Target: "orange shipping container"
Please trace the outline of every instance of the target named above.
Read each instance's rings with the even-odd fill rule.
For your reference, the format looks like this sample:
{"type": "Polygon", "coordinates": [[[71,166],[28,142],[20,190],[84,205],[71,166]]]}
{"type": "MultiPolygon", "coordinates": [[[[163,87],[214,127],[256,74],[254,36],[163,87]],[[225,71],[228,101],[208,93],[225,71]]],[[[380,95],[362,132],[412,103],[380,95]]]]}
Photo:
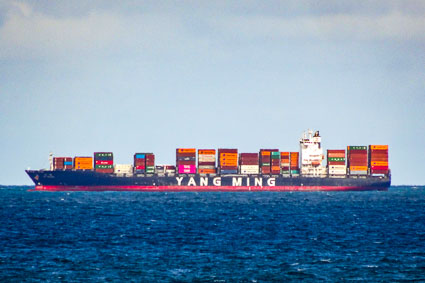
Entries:
{"type": "Polygon", "coordinates": [[[388,162],[384,161],[372,161],[371,164],[371,166],[388,166],[388,162]]]}
{"type": "Polygon", "coordinates": [[[93,169],[93,158],[91,157],[75,157],[74,160],[74,167],[75,169],[86,170],[93,169]]]}
{"type": "Polygon", "coordinates": [[[198,169],[198,173],[201,174],[212,174],[216,173],[216,170],[214,169],[198,169]]]}
{"type": "Polygon", "coordinates": [[[196,149],[194,148],[179,148],[177,149],[178,153],[196,153],[196,149]]]}
{"type": "Polygon", "coordinates": [[[214,155],[216,154],[216,150],[212,149],[211,150],[203,149],[204,150],[199,149],[198,152],[199,155],[214,155]]]}
{"type": "Polygon", "coordinates": [[[350,170],[353,171],[367,171],[368,167],[366,166],[350,166],[350,170]]]}
{"type": "Polygon", "coordinates": [[[375,150],[388,150],[388,145],[370,145],[370,149],[375,150]]]}
{"type": "Polygon", "coordinates": [[[220,157],[236,157],[237,159],[238,155],[237,153],[236,153],[220,153],[220,157]]]}

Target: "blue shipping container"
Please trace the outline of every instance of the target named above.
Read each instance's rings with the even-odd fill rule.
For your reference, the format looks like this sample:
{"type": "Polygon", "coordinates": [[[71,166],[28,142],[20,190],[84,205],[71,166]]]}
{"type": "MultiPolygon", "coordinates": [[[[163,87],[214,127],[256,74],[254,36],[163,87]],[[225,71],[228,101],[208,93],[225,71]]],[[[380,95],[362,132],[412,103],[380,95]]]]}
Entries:
{"type": "Polygon", "coordinates": [[[239,172],[236,170],[220,170],[220,173],[223,174],[236,174],[239,172]]]}
{"type": "Polygon", "coordinates": [[[145,158],[145,154],[136,154],[136,158],[140,159],[144,159],[145,158]]]}

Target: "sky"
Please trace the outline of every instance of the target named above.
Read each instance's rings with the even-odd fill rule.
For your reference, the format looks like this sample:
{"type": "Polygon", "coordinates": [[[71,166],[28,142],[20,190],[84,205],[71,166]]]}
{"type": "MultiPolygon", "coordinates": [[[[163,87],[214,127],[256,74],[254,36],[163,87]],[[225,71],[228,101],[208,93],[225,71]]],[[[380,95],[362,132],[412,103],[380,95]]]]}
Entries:
{"type": "Polygon", "coordinates": [[[238,148],[240,152],[255,152],[262,148],[278,148],[283,151],[298,151],[301,134],[307,129],[320,130],[324,149],[342,149],[349,145],[388,144],[393,185],[425,185],[425,0],[359,1],[355,0],[297,1],[84,1],[20,1],[0,0],[0,185],[32,184],[24,169],[49,168],[48,157],[50,151],[57,156],[90,156],[96,151],[113,151],[116,164],[132,163],[134,152],[154,152],[158,164],[174,164],[176,147],[214,148],[225,147],[238,148]]]}

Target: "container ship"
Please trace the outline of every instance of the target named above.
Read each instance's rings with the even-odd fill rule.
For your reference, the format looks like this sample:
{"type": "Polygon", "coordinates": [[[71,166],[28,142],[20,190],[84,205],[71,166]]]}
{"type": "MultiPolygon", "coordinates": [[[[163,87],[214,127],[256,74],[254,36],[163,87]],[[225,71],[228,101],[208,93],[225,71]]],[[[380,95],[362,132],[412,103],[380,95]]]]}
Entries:
{"type": "Polygon", "coordinates": [[[343,149],[328,149],[325,156],[322,149],[320,133],[309,130],[300,138],[300,148],[299,152],[280,151],[276,149],[262,149],[253,153],[239,153],[238,149],[230,148],[208,149],[176,148],[176,163],[172,165],[155,165],[155,154],[146,152],[135,153],[133,164],[114,164],[112,152],[95,152],[94,156],[56,157],[50,156],[50,169],[25,170],[34,183],[36,191],[354,191],[387,190],[391,183],[391,172],[388,165],[388,145],[348,146],[343,149]]]}

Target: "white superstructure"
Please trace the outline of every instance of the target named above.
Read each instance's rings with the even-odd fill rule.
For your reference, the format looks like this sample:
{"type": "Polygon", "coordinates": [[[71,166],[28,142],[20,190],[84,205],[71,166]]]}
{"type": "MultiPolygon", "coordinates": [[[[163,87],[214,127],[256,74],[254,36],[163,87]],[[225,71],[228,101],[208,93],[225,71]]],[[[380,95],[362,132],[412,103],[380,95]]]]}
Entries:
{"type": "Polygon", "coordinates": [[[321,138],[318,130],[313,135],[313,131],[309,130],[306,132],[304,132],[303,136],[300,140],[300,162],[301,175],[306,176],[326,176],[326,168],[322,167],[322,162],[324,158],[323,151],[321,144],[321,138]]]}

